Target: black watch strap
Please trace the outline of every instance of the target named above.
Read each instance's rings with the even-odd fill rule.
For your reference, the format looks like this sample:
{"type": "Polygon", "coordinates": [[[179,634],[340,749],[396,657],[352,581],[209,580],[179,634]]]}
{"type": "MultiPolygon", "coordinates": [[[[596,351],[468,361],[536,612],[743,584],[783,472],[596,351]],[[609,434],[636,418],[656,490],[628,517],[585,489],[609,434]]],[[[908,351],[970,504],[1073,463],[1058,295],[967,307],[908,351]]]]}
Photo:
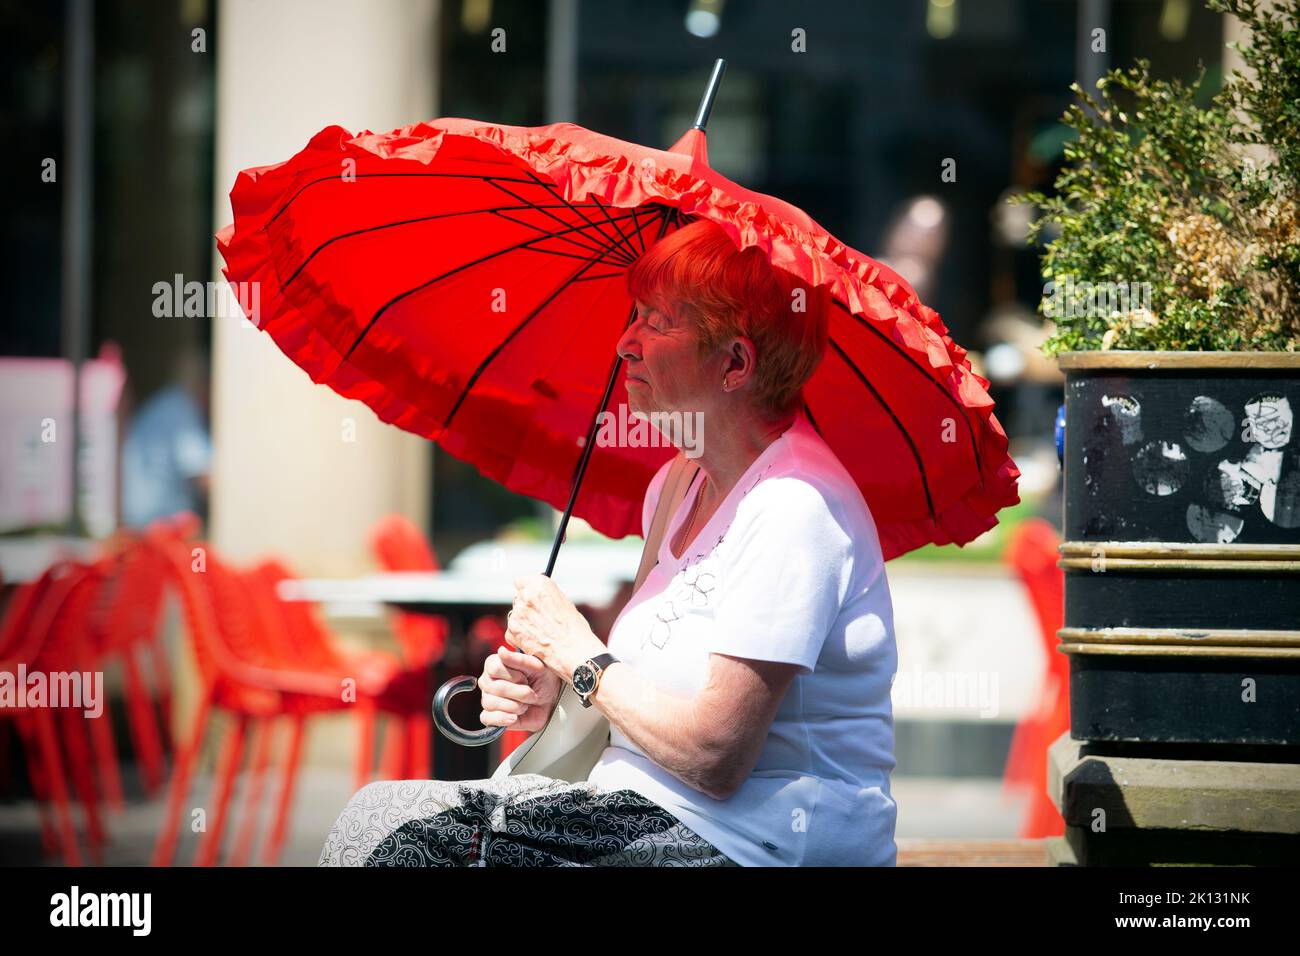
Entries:
{"type": "MultiPolygon", "coordinates": [[[[594,693],[598,687],[605,668],[618,661],[616,657],[608,652],[592,658],[578,666],[581,668],[588,667],[589,663],[594,664],[597,669],[595,677],[596,682],[589,693],[594,693]]],[[[574,689],[580,701],[584,707],[590,707],[589,694],[585,694],[578,690],[575,683],[574,689]]],[[[575,669],[575,680],[577,674],[575,669]]]]}

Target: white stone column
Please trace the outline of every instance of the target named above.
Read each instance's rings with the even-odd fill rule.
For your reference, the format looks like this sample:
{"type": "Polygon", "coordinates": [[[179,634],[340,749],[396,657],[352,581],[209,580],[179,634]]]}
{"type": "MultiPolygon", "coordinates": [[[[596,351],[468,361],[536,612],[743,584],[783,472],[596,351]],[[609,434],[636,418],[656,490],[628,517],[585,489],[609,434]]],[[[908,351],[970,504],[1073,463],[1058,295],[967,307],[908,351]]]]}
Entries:
{"type": "MultiPolygon", "coordinates": [[[[210,532],[214,546],[241,562],[269,554],[281,555],[303,574],[343,575],[360,573],[373,567],[366,545],[366,530],[384,513],[397,510],[423,525],[429,512],[431,452],[429,442],[381,423],[369,408],[315,384],[277,348],[268,336],[232,318],[214,319],[212,420],[215,449],[210,532]],[[355,421],[355,441],[344,441],[346,418],[355,421]]],[[[436,115],[438,0],[222,0],[213,46],[217,55],[216,228],[233,221],[228,194],[240,169],[281,162],[299,151],[316,131],[335,122],[351,130],[384,131],[436,115]]],[[[214,278],[220,281],[219,259],[214,250],[214,278]]]]}
{"type": "MultiPolygon", "coordinates": [[[[1231,14],[1223,14],[1224,31],[1223,72],[1225,80],[1230,73],[1240,73],[1253,79],[1254,70],[1247,67],[1241,55],[1234,49],[1227,46],[1228,43],[1236,43],[1249,47],[1252,42],[1250,32],[1239,19],[1231,14]]],[[[1257,165],[1262,166],[1274,161],[1276,157],[1269,147],[1257,144],[1238,148],[1240,153],[1251,158],[1257,165]]],[[[1261,0],[1260,7],[1267,12],[1272,12],[1274,8],[1274,0],[1261,0]]],[[[1247,122],[1254,126],[1254,121],[1247,117],[1247,122]]]]}

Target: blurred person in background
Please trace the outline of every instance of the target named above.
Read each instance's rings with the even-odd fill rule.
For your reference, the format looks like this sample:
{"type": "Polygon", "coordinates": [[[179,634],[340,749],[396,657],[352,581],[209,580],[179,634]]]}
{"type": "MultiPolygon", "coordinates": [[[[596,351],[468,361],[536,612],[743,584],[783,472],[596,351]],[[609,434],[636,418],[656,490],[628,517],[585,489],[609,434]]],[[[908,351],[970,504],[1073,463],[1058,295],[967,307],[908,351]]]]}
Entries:
{"type": "Polygon", "coordinates": [[[1054,438],[1056,410],[1064,400],[1064,378],[1054,359],[1044,356],[1041,346],[1054,331],[1054,324],[1018,302],[996,305],[984,318],[976,334],[984,349],[982,354],[971,353],[981,362],[979,373],[991,381],[990,393],[1000,409],[1006,409],[1004,422],[1013,456],[1022,473],[1020,487],[1024,498],[1036,500],[1034,514],[1051,522],[1059,531],[1062,527],[1063,472],[1058,463],[1054,438]]]}
{"type": "Polygon", "coordinates": [[[181,354],[175,381],[156,392],[138,408],[128,427],[122,450],[122,524],[127,527],[141,528],[158,519],[188,510],[206,520],[212,451],[208,422],[209,406],[209,369],[207,355],[196,346],[181,354]]]}
{"type": "Polygon", "coordinates": [[[941,200],[932,195],[916,195],[902,203],[886,230],[882,249],[878,260],[893,269],[908,282],[923,302],[933,298],[937,284],[936,275],[944,259],[949,237],[949,212],[941,200]]]}

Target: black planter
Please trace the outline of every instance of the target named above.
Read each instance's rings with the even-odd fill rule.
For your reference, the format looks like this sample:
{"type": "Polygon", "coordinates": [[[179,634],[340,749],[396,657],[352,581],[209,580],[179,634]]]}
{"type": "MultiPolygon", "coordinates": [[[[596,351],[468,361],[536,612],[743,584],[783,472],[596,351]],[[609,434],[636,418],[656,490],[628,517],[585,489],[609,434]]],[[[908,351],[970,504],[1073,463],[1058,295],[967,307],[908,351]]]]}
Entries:
{"type": "Polygon", "coordinates": [[[1300,746],[1300,425],[1292,417],[1300,407],[1300,353],[1106,352],[1065,353],[1058,357],[1066,379],[1064,544],[1065,610],[1060,649],[1070,655],[1071,737],[1080,740],[1300,746]]]}

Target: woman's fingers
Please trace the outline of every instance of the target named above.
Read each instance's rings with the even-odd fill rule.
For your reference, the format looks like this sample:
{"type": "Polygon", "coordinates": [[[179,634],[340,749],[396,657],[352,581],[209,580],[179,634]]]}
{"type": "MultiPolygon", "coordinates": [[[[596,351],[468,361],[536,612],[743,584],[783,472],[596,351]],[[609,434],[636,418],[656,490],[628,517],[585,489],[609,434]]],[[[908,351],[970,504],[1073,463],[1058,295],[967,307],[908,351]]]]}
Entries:
{"type": "Polygon", "coordinates": [[[477,682],[480,690],[486,693],[515,700],[527,704],[542,703],[541,699],[532,686],[539,676],[546,673],[545,665],[528,655],[516,654],[502,650],[486,658],[484,672],[477,682]],[[518,666],[507,666],[502,659],[508,655],[512,664],[518,662],[518,666]],[[535,669],[540,667],[540,675],[535,669]]]}
{"type": "Polygon", "coordinates": [[[541,699],[529,683],[490,678],[484,675],[477,681],[479,689],[483,692],[484,701],[490,695],[496,698],[502,698],[525,705],[540,703],[541,699]]]}
{"type": "Polygon", "coordinates": [[[480,714],[480,722],[486,727],[502,727],[513,728],[518,727],[520,718],[516,715],[506,713],[498,711],[483,710],[480,714]]]}
{"type": "Polygon", "coordinates": [[[540,730],[549,715],[549,700],[543,700],[543,695],[533,684],[547,684],[549,673],[542,662],[531,655],[515,652],[502,648],[485,660],[483,675],[476,681],[481,692],[482,708],[480,719],[484,726],[512,728],[529,731],[540,730]]]}
{"type": "Polygon", "coordinates": [[[545,665],[538,659],[526,654],[519,654],[501,649],[486,659],[484,666],[484,677],[507,681],[518,684],[535,683],[537,678],[547,673],[545,665]]]}
{"type": "Polygon", "coordinates": [[[527,711],[529,705],[510,698],[484,692],[482,696],[482,710],[489,712],[499,712],[505,714],[520,715],[527,711]]]}
{"type": "Polygon", "coordinates": [[[538,658],[532,655],[511,650],[503,647],[497,653],[503,663],[513,669],[521,671],[528,675],[540,675],[547,671],[546,665],[538,658]]]}
{"type": "Polygon", "coordinates": [[[496,711],[483,711],[480,715],[480,722],[485,726],[498,727],[529,732],[541,730],[549,716],[545,708],[530,708],[522,715],[517,716],[496,711]]]}
{"type": "Polygon", "coordinates": [[[498,652],[487,657],[484,664],[484,676],[495,679],[512,681],[518,683],[526,683],[527,679],[526,673],[519,669],[508,667],[502,660],[498,652]]]}
{"type": "Polygon", "coordinates": [[[483,698],[483,709],[480,714],[480,721],[484,726],[508,728],[532,732],[541,729],[545,724],[549,716],[549,708],[542,706],[527,706],[519,705],[512,701],[485,694],[483,698]],[[512,711],[513,707],[523,707],[519,712],[512,711]]]}

